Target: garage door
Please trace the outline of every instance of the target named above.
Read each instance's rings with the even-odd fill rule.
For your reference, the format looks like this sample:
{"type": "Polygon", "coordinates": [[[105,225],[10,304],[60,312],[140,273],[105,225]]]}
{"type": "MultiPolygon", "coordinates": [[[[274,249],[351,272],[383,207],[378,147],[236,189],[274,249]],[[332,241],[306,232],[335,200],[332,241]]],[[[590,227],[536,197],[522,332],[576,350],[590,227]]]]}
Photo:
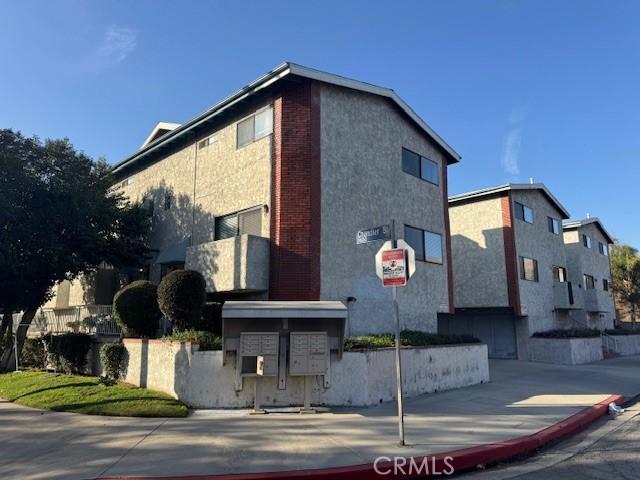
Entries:
{"type": "Polygon", "coordinates": [[[471,334],[487,344],[490,358],[517,359],[517,349],[514,317],[510,309],[461,309],[454,315],[439,316],[439,325],[438,329],[440,333],[471,334]]]}

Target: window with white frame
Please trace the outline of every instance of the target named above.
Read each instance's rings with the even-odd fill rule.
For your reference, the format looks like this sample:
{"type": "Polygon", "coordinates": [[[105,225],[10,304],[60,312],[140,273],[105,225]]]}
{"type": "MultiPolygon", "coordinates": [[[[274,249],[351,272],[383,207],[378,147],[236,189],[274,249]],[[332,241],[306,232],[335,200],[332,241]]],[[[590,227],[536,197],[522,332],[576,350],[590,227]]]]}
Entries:
{"type": "Polygon", "coordinates": [[[273,129],[273,110],[271,106],[269,106],[244,119],[237,124],[237,149],[241,148],[272,133],[273,129]]]}
{"type": "Polygon", "coordinates": [[[257,236],[261,236],[262,232],[262,208],[258,207],[215,218],[215,240],[220,240],[246,234],[257,236]]]}

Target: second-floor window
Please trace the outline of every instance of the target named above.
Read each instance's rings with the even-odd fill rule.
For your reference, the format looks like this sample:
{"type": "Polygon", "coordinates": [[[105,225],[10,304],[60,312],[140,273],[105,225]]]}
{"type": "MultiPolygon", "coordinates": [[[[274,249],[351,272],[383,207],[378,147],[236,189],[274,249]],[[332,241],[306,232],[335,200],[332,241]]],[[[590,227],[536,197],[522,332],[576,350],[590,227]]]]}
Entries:
{"type": "Polygon", "coordinates": [[[548,231],[556,235],[560,235],[561,230],[560,225],[560,220],[550,217],[548,217],[548,231]]]}
{"type": "Polygon", "coordinates": [[[252,209],[234,213],[229,215],[222,216],[215,219],[215,240],[220,240],[245,234],[261,236],[262,232],[262,208],[254,208],[252,209]]]}
{"type": "Polygon", "coordinates": [[[554,281],[559,282],[566,282],[567,277],[566,274],[566,269],[563,267],[554,266],[553,269],[553,277],[554,281]]]}
{"type": "Polygon", "coordinates": [[[523,280],[533,281],[538,282],[539,279],[538,274],[538,264],[537,260],[520,256],[520,278],[523,280]]]}
{"type": "Polygon", "coordinates": [[[415,251],[416,260],[427,261],[425,262],[443,264],[443,256],[442,235],[437,233],[405,225],[404,230],[404,239],[415,251]]]}
{"type": "Polygon", "coordinates": [[[439,168],[437,163],[425,157],[423,157],[405,148],[402,148],[402,170],[406,173],[439,186],[439,168]]]}
{"type": "Polygon", "coordinates": [[[601,242],[599,242],[598,247],[599,245],[599,250],[600,254],[605,255],[603,256],[608,256],[608,246],[605,244],[601,242]]]}
{"type": "Polygon", "coordinates": [[[241,148],[251,143],[272,133],[273,127],[273,111],[271,106],[270,106],[259,111],[247,118],[241,121],[237,125],[237,149],[241,148]]]}
{"type": "Polygon", "coordinates": [[[582,236],[583,246],[587,248],[591,248],[591,238],[587,235],[583,234],[582,236]]]}
{"type": "Polygon", "coordinates": [[[607,279],[603,279],[603,290],[605,291],[609,291],[609,280],[607,279]]]}
{"type": "Polygon", "coordinates": [[[593,276],[591,275],[584,274],[584,281],[585,289],[594,289],[595,287],[595,280],[593,276]]]}
{"type": "Polygon", "coordinates": [[[515,215],[517,219],[524,221],[533,225],[534,221],[534,212],[531,208],[526,206],[523,204],[518,202],[514,202],[515,206],[515,215]]]}

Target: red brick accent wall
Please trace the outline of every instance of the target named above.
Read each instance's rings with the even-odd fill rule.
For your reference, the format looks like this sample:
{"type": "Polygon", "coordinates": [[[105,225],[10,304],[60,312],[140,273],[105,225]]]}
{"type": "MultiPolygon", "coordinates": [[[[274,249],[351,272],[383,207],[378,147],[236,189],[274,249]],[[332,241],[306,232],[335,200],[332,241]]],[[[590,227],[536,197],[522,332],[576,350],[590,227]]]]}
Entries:
{"type": "Polygon", "coordinates": [[[504,246],[508,297],[510,306],[512,307],[516,315],[521,315],[521,308],[519,288],[518,266],[518,262],[515,239],[513,213],[511,206],[511,198],[509,192],[505,192],[501,198],[501,205],[503,225],[504,246]]]}
{"type": "Polygon", "coordinates": [[[451,241],[450,226],[448,203],[448,165],[443,162],[442,175],[443,202],[444,214],[445,238],[445,246],[447,262],[447,273],[448,293],[449,313],[455,313],[454,296],[454,290],[453,273],[451,241]]]}
{"type": "Polygon", "coordinates": [[[303,83],[286,86],[274,102],[274,129],[273,134],[270,281],[269,299],[274,300],[319,300],[320,290],[320,107],[318,84],[307,81],[303,83]]]}

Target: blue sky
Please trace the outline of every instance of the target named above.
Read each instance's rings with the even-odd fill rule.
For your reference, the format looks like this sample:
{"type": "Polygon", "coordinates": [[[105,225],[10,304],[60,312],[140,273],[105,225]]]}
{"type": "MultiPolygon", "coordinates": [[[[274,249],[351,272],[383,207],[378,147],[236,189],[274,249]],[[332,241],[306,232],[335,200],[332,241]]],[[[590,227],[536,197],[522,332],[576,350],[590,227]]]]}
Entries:
{"type": "Polygon", "coordinates": [[[548,185],[574,217],[599,216],[613,235],[640,248],[640,220],[637,209],[640,150],[640,1],[404,1],[383,2],[361,1],[284,2],[168,1],[0,1],[0,128],[9,127],[44,137],[67,137],[87,154],[116,162],[138,147],[158,120],[184,122],[281,62],[288,60],[395,89],[425,120],[463,156],[463,161],[450,169],[450,194],[512,181],[527,181],[531,177],[548,185]]]}

